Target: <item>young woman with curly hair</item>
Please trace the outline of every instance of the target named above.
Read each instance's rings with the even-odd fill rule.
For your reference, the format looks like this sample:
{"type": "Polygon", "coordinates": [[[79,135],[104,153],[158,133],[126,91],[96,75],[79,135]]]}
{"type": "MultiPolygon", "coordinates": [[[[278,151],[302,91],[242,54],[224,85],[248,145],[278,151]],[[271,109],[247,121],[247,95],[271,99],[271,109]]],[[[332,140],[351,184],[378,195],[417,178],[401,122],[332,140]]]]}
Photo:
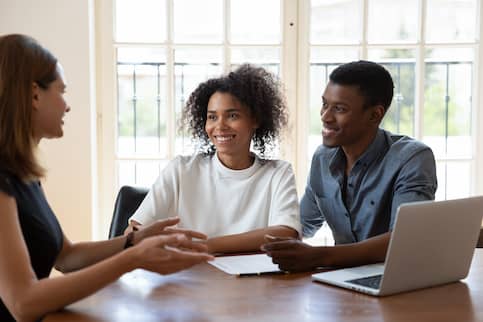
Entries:
{"type": "Polygon", "coordinates": [[[157,219],[180,216],[180,227],[201,231],[209,237],[207,244],[210,253],[226,253],[258,250],[263,243],[265,234],[288,237],[298,237],[300,231],[299,210],[294,175],[291,165],[286,161],[264,159],[267,151],[273,149],[283,127],[287,122],[287,110],[277,79],[264,69],[246,64],[225,76],[210,79],[200,84],[189,97],[183,112],[183,127],[190,131],[198,146],[198,152],[191,156],[179,156],[168,164],[150,190],[147,196],[130,220],[126,233],[141,225],[149,224],[157,219]],[[251,144],[260,155],[250,151],[251,144]]]}

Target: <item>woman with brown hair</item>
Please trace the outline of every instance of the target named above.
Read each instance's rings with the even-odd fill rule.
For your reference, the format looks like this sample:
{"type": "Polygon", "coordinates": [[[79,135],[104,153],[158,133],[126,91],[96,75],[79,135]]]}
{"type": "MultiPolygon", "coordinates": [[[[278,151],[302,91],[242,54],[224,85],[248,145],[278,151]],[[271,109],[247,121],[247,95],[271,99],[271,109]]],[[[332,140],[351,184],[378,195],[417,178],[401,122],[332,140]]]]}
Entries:
{"type": "Polygon", "coordinates": [[[207,238],[202,234],[195,231],[175,229],[168,227],[179,223],[179,218],[171,218],[153,223],[134,233],[106,241],[71,243],[64,234],[43,193],[40,181],[45,172],[36,158],[36,150],[41,139],[62,137],[63,118],[70,109],[63,97],[66,85],[62,68],[55,57],[32,38],[22,35],[7,35],[0,38],[0,217],[2,221],[0,228],[0,321],[36,321],[49,312],[57,310],[94,292],[117,279],[123,274],[137,268],[141,268],[164,274],[172,273],[211,259],[202,243],[191,242],[191,238],[207,238]],[[53,267],[67,274],[53,278],[48,278],[53,267]]]}

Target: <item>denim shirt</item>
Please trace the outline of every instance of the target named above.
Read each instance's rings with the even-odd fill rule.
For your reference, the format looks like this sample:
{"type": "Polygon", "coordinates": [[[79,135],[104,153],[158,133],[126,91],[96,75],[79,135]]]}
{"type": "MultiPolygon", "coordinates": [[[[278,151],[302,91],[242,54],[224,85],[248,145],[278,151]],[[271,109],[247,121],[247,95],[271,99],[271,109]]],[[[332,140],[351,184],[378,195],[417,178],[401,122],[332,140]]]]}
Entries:
{"type": "Polygon", "coordinates": [[[328,147],[321,145],[314,154],[305,193],[301,201],[301,218],[304,236],[312,236],[322,225],[326,220],[333,233],[335,244],[341,244],[357,242],[390,231],[394,224],[398,207],[402,203],[434,199],[437,186],[436,169],[434,155],[429,147],[420,142],[405,136],[398,136],[386,131],[379,129],[374,140],[356,162],[347,177],[345,199],[343,193],[346,159],[341,147],[328,147]]]}

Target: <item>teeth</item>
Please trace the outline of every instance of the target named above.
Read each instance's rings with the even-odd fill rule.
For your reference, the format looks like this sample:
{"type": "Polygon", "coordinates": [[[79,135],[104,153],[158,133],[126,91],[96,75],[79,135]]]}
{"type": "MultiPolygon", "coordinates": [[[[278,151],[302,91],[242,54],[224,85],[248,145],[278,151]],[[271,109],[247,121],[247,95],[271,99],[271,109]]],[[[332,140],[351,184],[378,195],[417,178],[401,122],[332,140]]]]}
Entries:
{"type": "Polygon", "coordinates": [[[234,138],[234,135],[229,135],[231,136],[215,136],[216,140],[220,142],[225,142],[230,140],[234,138]]]}
{"type": "Polygon", "coordinates": [[[336,133],[336,130],[335,129],[331,129],[327,128],[324,127],[322,130],[322,134],[325,135],[330,135],[336,133]]]}

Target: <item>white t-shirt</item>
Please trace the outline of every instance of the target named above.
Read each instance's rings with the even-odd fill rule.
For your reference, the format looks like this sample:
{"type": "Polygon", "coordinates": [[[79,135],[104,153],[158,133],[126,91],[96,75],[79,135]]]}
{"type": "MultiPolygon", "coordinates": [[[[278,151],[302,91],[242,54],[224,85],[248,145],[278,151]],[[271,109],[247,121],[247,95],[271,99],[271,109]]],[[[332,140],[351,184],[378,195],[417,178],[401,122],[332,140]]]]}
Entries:
{"type": "Polygon", "coordinates": [[[288,162],[277,160],[267,160],[262,162],[257,156],[251,167],[241,170],[233,170],[226,167],[222,164],[216,154],[209,156],[198,154],[191,156],[178,156],[167,165],[151,188],[145,199],[130,220],[134,220],[142,224],[148,224],[156,220],[175,216],[179,216],[181,220],[178,227],[196,230],[206,234],[210,237],[247,232],[251,230],[277,225],[282,225],[290,227],[300,233],[301,229],[299,209],[295,180],[292,168],[288,162]]]}

